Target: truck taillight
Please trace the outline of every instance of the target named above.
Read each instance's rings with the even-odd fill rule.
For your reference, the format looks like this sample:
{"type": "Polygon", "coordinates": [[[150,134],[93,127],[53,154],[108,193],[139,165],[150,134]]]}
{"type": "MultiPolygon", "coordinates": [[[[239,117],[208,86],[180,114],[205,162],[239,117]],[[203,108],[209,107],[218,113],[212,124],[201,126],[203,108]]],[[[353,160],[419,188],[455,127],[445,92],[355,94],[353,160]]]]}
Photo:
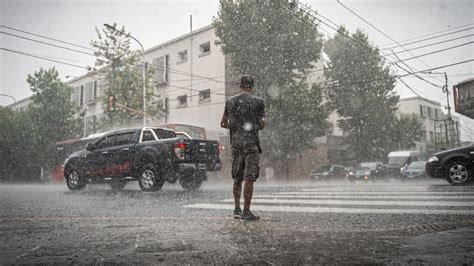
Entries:
{"type": "Polygon", "coordinates": [[[217,153],[220,154],[222,147],[222,146],[219,142],[217,145],[217,153]]]}
{"type": "Polygon", "coordinates": [[[184,159],[185,151],[185,143],[181,142],[176,142],[174,145],[174,150],[175,154],[178,158],[182,160],[184,159]]]}

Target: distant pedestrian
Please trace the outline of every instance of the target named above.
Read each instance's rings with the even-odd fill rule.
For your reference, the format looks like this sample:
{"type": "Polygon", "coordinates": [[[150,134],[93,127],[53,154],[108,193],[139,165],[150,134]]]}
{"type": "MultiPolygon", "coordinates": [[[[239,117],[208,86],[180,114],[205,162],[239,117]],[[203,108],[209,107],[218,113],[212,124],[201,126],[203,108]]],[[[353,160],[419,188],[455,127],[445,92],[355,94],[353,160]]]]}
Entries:
{"type": "Polygon", "coordinates": [[[264,101],[258,97],[251,94],[254,87],[254,78],[250,76],[242,76],[240,84],[240,93],[229,98],[226,103],[224,113],[221,122],[221,127],[230,129],[230,140],[232,151],[232,178],[234,179],[233,192],[235,204],[234,217],[243,220],[257,220],[261,218],[253,214],[250,210],[251,201],[253,192],[253,184],[259,176],[259,155],[262,151],[258,134],[258,131],[264,129],[265,111],[264,101]],[[243,180],[244,182],[244,208],[243,213],[240,207],[240,202],[243,180]]]}

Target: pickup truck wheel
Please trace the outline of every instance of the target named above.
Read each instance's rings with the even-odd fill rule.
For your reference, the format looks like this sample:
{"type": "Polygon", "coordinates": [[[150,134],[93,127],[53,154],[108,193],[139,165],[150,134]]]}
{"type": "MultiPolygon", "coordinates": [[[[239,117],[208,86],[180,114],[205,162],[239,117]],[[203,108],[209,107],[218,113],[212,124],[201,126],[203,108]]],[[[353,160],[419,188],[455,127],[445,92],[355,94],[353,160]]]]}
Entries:
{"type": "Polygon", "coordinates": [[[447,180],[450,184],[455,185],[463,185],[469,182],[472,177],[471,176],[473,173],[468,170],[468,164],[467,162],[459,161],[455,161],[451,163],[447,166],[446,172],[447,180]]]}
{"type": "Polygon", "coordinates": [[[187,190],[195,190],[199,188],[203,182],[204,178],[202,177],[206,174],[195,172],[193,173],[189,173],[181,175],[179,179],[179,182],[182,187],[183,188],[187,190]]]}
{"type": "Polygon", "coordinates": [[[114,180],[110,182],[109,183],[109,184],[113,191],[120,191],[126,186],[127,182],[128,181],[122,180],[114,180]]]}
{"type": "Polygon", "coordinates": [[[65,175],[67,187],[71,190],[75,191],[76,190],[80,190],[84,188],[86,184],[86,181],[84,177],[77,168],[73,165],[67,165],[65,169],[65,175]]]}
{"type": "Polygon", "coordinates": [[[143,166],[139,172],[139,185],[142,190],[146,192],[150,192],[155,191],[161,189],[164,183],[164,179],[158,174],[158,172],[152,164],[148,164],[144,166],[143,166]]]}

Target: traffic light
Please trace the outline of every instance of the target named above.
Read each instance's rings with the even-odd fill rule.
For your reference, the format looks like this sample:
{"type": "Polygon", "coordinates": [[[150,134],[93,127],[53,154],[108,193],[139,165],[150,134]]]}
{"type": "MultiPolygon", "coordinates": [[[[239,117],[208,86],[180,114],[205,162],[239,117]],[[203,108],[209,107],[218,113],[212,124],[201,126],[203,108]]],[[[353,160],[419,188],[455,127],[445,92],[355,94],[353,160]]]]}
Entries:
{"type": "Polygon", "coordinates": [[[116,110],[116,99],[114,95],[110,95],[108,96],[107,107],[107,111],[110,112],[115,112],[116,110]]]}

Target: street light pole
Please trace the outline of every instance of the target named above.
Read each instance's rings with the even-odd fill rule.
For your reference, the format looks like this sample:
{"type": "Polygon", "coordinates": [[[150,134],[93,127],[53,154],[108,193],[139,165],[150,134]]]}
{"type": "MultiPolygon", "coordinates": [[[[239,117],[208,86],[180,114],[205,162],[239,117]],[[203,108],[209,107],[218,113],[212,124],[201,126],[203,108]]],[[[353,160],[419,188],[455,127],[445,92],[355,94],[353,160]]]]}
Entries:
{"type": "Polygon", "coordinates": [[[138,39],[137,39],[129,34],[125,34],[118,30],[114,27],[108,24],[104,24],[104,26],[121,34],[123,34],[127,37],[129,37],[136,41],[140,46],[142,51],[142,69],[143,89],[143,127],[147,126],[146,125],[146,74],[145,69],[146,65],[145,64],[145,51],[143,46],[138,39]]]}

